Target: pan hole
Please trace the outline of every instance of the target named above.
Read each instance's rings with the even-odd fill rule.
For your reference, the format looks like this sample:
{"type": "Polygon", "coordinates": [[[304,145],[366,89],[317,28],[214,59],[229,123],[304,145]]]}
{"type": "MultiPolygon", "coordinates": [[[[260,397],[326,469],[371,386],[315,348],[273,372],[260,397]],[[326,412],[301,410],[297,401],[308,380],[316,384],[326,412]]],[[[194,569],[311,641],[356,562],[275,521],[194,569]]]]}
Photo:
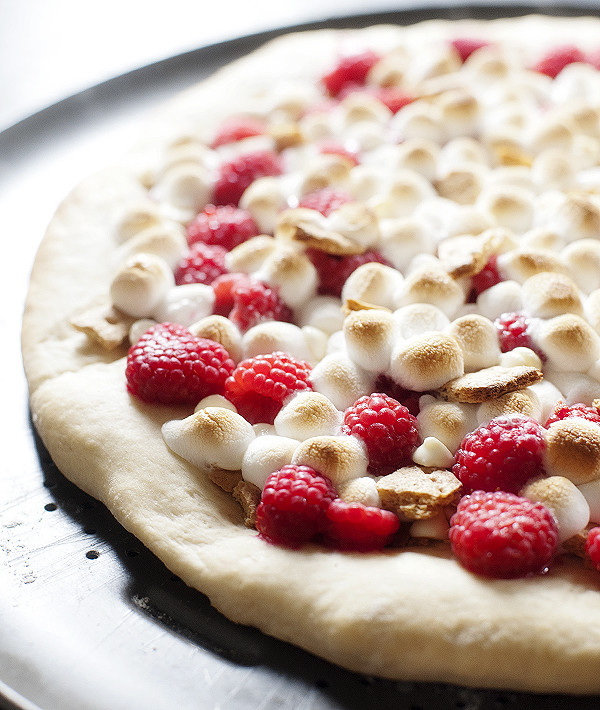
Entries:
{"type": "Polygon", "coordinates": [[[47,503],[44,507],[45,510],[48,511],[56,511],[58,506],[54,503],[47,503]]]}
{"type": "Polygon", "coordinates": [[[98,551],[94,550],[91,550],[86,553],[86,558],[91,559],[96,559],[98,558],[100,554],[98,551]]]}

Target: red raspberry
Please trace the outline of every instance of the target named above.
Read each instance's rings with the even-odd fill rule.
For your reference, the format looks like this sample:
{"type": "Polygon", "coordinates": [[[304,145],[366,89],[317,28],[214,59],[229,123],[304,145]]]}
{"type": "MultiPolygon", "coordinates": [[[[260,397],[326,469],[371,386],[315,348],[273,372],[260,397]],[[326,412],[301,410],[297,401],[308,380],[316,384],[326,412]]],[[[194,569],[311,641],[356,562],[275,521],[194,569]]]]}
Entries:
{"type": "Polygon", "coordinates": [[[222,345],[211,340],[196,337],[186,328],[178,324],[162,323],[151,327],[129,350],[126,369],[127,388],[129,392],[147,402],[158,402],[164,404],[194,404],[209,394],[223,393],[226,379],[234,372],[235,365],[222,345]]]}
{"type": "Polygon", "coordinates": [[[265,127],[263,122],[250,116],[234,116],[227,119],[220,125],[212,142],[211,147],[214,149],[220,146],[240,141],[246,138],[265,134],[265,127]]]}
{"type": "MultiPolygon", "coordinates": [[[[335,141],[325,141],[320,144],[319,148],[320,154],[329,154],[338,155],[348,160],[355,166],[359,164],[358,153],[347,148],[340,142],[335,141]]],[[[353,200],[352,196],[349,200],[353,200]]]]}
{"type": "Polygon", "coordinates": [[[253,280],[248,274],[235,272],[233,273],[226,273],[216,278],[211,285],[215,294],[214,313],[220,315],[227,317],[234,306],[234,292],[239,286],[252,284],[253,280]]]}
{"type": "Polygon", "coordinates": [[[308,363],[296,359],[284,352],[276,352],[269,354],[261,355],[241,361],[225,382],[225,395],[236,407],[241,415],[251,423],[265,422],[272,424],[285,399],[294,392],[312,388],[309,378],[312,367],[308,363]]]}
{"type": "Polygon", "coordinates": [[[382,374],[376,380],[374,389],[378,392],[383,393],[396,400],[406,407],[412,415],[417,416],[420,410],[419,401],[420,397],[426,393],[413,391],[403,388],[390,377],[382,374]]]}
{"type": "Polygon", "coordinates": [[[542,461],[545,448],[545,431],[541,425],[531,418],[521,415],[510,415],[494,418],[488,424],[481,425],[465,437],[455,455],[455,462],[452,470],[455,476],[462,482],[466,493],[479,489],[486,491],[495,491],[499,490],[518,493],[528,481],[545,475],[542,461]]]}
{"type": "Polygon", "coordinates": [[[359,398],[351,407],[345,410],[342,431],[347,434],[357,436],[365,443],[369,457],[369,472],[376,475],[385,475],[410,462],[413,453],[419,442],[419,433],[417,420],[401,403],[381,392],[359,398]]]}
{"type": "Polygon", "coordinates": [[[327,510],[327,523],[324,540],[326,544],[340,550],[367,552],[380,550],[391,542],[392,538],[399,528],[399,519],[394,513],[377,507],[366,506],[360,503],[346,503],[339,499],[335,499],[329,506],[327,510]]]}
{"type": "Polygon", "coordinates": [[[218,205],[232,205],[237,206],[242,195],[252,182],[260,177],[281,175],[283,168],[281,158],[277,153],[267,150],[263,150],[237,156],[231,160],[223,163],[220,168],[214,190],[214,202],[218,205]]]}
{"type": "Polygon", "coordinates": [[[225,261],[226,250],[219,246],[215,246],[197,242],[192,245],[185,256],[179,261],[174,271],[176,285],[196,283],[210,284],[219,276],[227,272],[225,261]]]}
{"type": "Polygon", "coordinates": [[[595,527],[589,530],[585,545],[585,552],[593,564],[596,570],[600,571],[600,527],[595,527]]]}
{"type": "Polygon", "coordinates": [[[539,503],[503,491],[491,492],[477,491],[471,495],[462,498],[452,519],[449,535],[453,552],[463,566],[472,572],[489,577],[507,579],[542,573],[550,562],[558,547],[558,529],[555,519],[547,508],[539,503]]]}
{"type": "Polygon", "coordinates": [[[407,105],[411,103],[415,100],[415,97],[401,89],[397,87],[381,87],[376,90],[374,95],[395,114],[407,105]]]}
{"type": "Polygon", "coordinates": [[[290,464],[271,474],[266,481],[257,510],[256,519],[256,527],[263,537],[273,543],[294,547],[310,541],[325,528],[326,520],[326,511],[337,495],[329,480],[308,466],[290,464]]]}
{"type": "Polygon", "coordinates": [[[498,270],[496,255],[492,255],[482,270],[471,278],[471,291],[468,298],[468,302],[475,302],[480,293],[499,283],[503,280],[498,270]]]}
{"type": "Polygon", "coordinates": [[[463,63],[470,57],[472,53],[481,48],[489,46],[489,43],[483,40],[465,37],[463,38],[457,38],[451,41],[450,43],[458,53],[463,63]]]}
{"type": "Polygon", "coordinates": [[[366,263],[377,262],[389,266],[390,264],[378,250],[370,250],[360,254],[345,256],[334,256],[315,249],[309,248],[306,253],[318,272],[319,282],[318,293],[328,295],[341,296],[342,289],[348,277],[360,266],[366,263]]]}
{"type": "Polygon", "coordinates": [[[518,347],[526,347],[536,352],[541,359],[545,361],[545,356],[534,344],[530,334],[530,320],[522,313],[505,313],[495,319],[494,324],[497,328],[499,345],[502,352],[508,352],[518,347]]]}
{"type": "Polygon", "coordinates": [[[353,197],[345,188],[329,186],[306,194],[299,202],[298,207],[316,210],[325,216],[327,216],[345,204],[354,201],[353,197]]]}
{"type": "Polygon", "coordinates": [[[567,418],[578,417],[594,423],[600,424],[600,412],[596,407],[587,406],[582,403],[567,405],[562,402],[556,404],[553,412],[543,426],[547,428],[553,423],[567,418]]]}
{"type": "Polygon", "coordinates": [[[241,331],[245,331],[261,322],[272,320],[283,321],[290,321],[292,316],[291,310],[280,297],[277,290],[260,281],[250,281],[245,283],[240,279],[231,291],[233,302],[233,307],[229,314],[230,320],[236,324],[241,331]]]}
{"type": "Polygon", "coordinates": [[[592,52],[588,53],[585,58],[585,62],[600,71],[600,50],[597,49],[592,52]]]}
{"type": "Polygon", "coordinates": [[[259,229],[248,211],[228,205],[215,206],[211,204],[206,206],[202,212],[197,215],[187,228],[187,240],[189,245],[199,242],[220,246],[229,251],[241,243],[259,234],[259,229]]]}
{"type": "Polygon", "coordinates": [[[544,56],[533,68],[533,70],[548,76],[554,78],[568,65],[575,62],[585,62],[586,59],[584,53],[577,47],[573,45],[565,45],[556,47],[544,56]]]}
{"type": "Polygon", "coordinates": [[[336,96],[350,85],[360,86],[365,84],[367,76],[372,67],[380,60],[380,55],[370,50],[366,50],[357,54],[340,58],[337,64],[333,70],[322,77],[322,81],[330,95],[336,96]]]}

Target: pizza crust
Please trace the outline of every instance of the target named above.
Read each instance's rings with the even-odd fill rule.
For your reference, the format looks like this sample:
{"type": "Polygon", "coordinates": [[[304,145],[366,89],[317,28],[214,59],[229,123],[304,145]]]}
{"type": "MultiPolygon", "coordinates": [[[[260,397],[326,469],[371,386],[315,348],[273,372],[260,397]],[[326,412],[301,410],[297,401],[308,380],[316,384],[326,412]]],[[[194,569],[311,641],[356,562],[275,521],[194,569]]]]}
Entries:
{"type": "MultiPolygon", "coordinates": [[[[67,198],[54,217],[35,261],[23,324],[23,355],[30,388],[33,420],[59,469],[76,485],[105,504],[115,516],[176,574],[209,597],[213,605],[233,621],[253,626],[354,671],[396,679],[435,681],[542,692],[600,693],[600,580],[597,574],[566,557],[546,575],[525,580],[495,581],[475,577],[457,564],[446,545],[371,554],[337,553],[314,546],[292,551],[269,544],[245,526],[240,506],[201,472],[168,450],[159,433],[164,421],[189,415],[189,409],[148,405],[132,400],[124,388],[124,349],[106,354],[67,324],[73,312],[105,295],[119,255],[114,227],[121,213],[145,195],[139,178],[152,169],[161,144],[200,122],[208,129],[223,116],[245,107],[281,72],[284,63],[304,75],[318,76],[324,61],[355,35],[327,31],[283,37],[178,97],[152,119],[147,136],[123,163],[88,179],[67,198]]],[[[459,32],[542,38],[549,45],[571,34],[581,46],[600,39],[598,20],[525,19],[488,24],[465,22],[459,32]]],[[[392,26],[366,29],[363,36],[382,48],[392,45],[401,30],[392,26]]],[[[421,34],[448,36],[447,22],[421,24],[410,36],[417,43],[421,34]]]]}

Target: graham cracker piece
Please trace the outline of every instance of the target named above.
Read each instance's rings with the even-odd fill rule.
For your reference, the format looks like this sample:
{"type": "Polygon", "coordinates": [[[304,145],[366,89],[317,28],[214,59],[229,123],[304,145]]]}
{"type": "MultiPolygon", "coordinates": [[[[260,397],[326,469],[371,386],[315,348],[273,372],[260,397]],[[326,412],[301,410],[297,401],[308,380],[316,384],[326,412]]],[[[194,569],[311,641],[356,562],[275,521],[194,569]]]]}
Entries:
{"type": "Polygon", "coordinates": [[[291,236],[292,240],[299,243],[308,248],[313,248],[328,254],[339,256],[360,254],[365,251],[365,247],[338,232],[324,228],[306,221],[297,223],[291,236]]]}
{"type": "Polygon", "coordinates": [[[359,299],[347,298],[342,306],[342,313],[346,316],[354,311],[369,310],[382,310],[391,313],[392,311],[387,307],[366,302],[359,299]]]}
{"type": "Polygon", "coordinates": [[[241,506],[244,512],[244,523],[246,527],[255,528],[256,520],[256,511],[261,499],[261,490],[255,485],[247,481],[241,480],[234,488],[232,493],[234,498],[241,506]]]}
{"type": "Polygon", "coordinates": [[[382,477],[376,483],[382,507],[397,514],[401,520],[418,520],[432,517],[458,499],[462,485],[460,481],[448,470],[413,465],[401,468],[393,473],[382,477]]]}
{"type": "Polygon", "coordinates": [[[109,352],[114,350],[127,340],[131,326],[137,319],[127,315],[109,303],[105,302],[87,308],[71,318],[70,323],[77,330],[84,333],[93,341],[109,352]]]}
{"type": "Polygon", "coordinates": [[[585,546],[589,531],[593,528],[597,527],[597,523],[589,523],[585,528],[566,540],[562,544],[562,550],[566,553],[579,557],[589,562],[590,569],[594,567],[589,558],[585,551],[585,546]]]}
{"type": "Polygon", "coordinates": [[[234,490],[237,484],[242,481],[242,476],[241,471],[237,470],[233,471],[215,467],[208,471],[208,476],[211,481],[228,493],[233,493],[234,490]]]}
{"type": "Polygon", "coordinates": [[[541,380],[544,374],[538,369],[531,366],[518,366],[510,367],[494,366],[474,372],[469,373],[448,382],[439,389],[439,393],[445,400],[466,403],[481,403],[527,387],[541,380]]]}

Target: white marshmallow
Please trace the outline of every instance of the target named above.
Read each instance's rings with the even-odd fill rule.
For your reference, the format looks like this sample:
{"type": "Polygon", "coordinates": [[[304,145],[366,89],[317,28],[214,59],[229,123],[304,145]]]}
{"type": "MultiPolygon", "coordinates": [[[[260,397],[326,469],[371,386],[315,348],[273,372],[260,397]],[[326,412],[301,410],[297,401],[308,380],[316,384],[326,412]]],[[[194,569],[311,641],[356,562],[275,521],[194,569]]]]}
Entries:
{"type": "Polygon", "coordinates": [[[434,332],[415,336],[399,342],[393,349],[390,363],[389,374],[394,381],[407,389],[415,391],[425,391],[437,389],[447,382],[464,374],[464,360],[462,352],[456,340],[450,336],[434,332]]]}
{"type": "Polygon", "coordinates": [[[543,365],[539,355],[529,348],[525,347],[518,347],[505,353],[501,353],[499,363],[501,367],[527,366],[531,366],[541,370],[543,365]]]}
{"type": "Polygon", "coordinates": [[[600,398],[600,382],[596,379],[586,374],[575,372],[567,372],[551,371],[546,368],[545,374],[545,378],[555,386],[562,394],[562,399],[568,404],[582,403],[586,405],[591,406],[594,400],[600,398]]]}
{"type": "Polygon", "coordinates": [[[122,248],[125,257],[140,253],[153,254],[163,259],[171,269],[175,268],[178,262],[186,253],[188,247],[184,231],[180,225],[174,222],[163,222],[147,228],[134,235],[122,248]]]}
{"type": "Polygon", "coordinates": [[[341,435],[343,436],[322,436],[312,437],[300,443],[293,454],[292,463],[310,466],[323,475],[329,478],[335,487],[350,480],[366,476],[368,464],[368,456],[364,445],[357,437],[341,435]]]}
{"type": "Polygon", "coordinates": [[[597,239],[581,239],[566,246],[559,255],[570,271],[570,275],[579,288],[584,292],[588,294],[598,288],[600,284],[600,241],[597,239]]]}
{"type": "Polygon", "coordinates": [[[454,454],[439,439],[429,436],[424,439],[422,444],[413,452],[413,461],[418,464],[423,466],[441,468],[451,468],[454,462],[454,454]]]}
{"type": "Polygon", "coordinates": [[[554,410],[555,406],[560,400],[564,400],[563,394],[553,383],[546,379],[543,380],[530,386],[528,389],[536,394],[541,407],[541,414],[539,420],[541,422],[545,422],[554,410]]]}
{"type": "Polygon", "coordinates": [[[501,354],[498,342],[497,330],[491,320],[477,314],[463,316],[456,319],[446,328],[445,332],[455,338],[463,352],[465,372],[471,372],[499,364],[501,354]]]}
{"type": "Polygon", "coordinates": [[[214,180],[209,170],[202,165],[185,163],[175,165],[167,170],[160,176],[151,193],[161,205],[166,216],[181,222],[186,222],[190,220],[207,205],[211,198],[214,186],[214,180]]]}
{"type": "Polygon", "coordinates": [[[276,436],[276,431],[274,425],[265,423],[259,423],[252,425],[252,427],[256,437],[269,436],[276,436]]]}
{"type": "Polygon", "coordinates": [[[210,407],[199,411],[182,420],[167,421],[162,428],[163,437],[168,447],[177,454],[199,468],[204,469],[215,467],[231,470],[240,470],[245,451],[255,436],[252,426],[240,415],[227,409],[218,407],[210,407]]]}
{"type": "Polygon", "coordinates": [[[578,486],[579,490],[585,498],[589,506],[590,512],[590,521],[596,523],[600,523],[600,478],[590,482],[582,484],[578,486]]]}
{"type": "Polygon", "coordinates": [[[298,392],[292,399],[288,401],[275,418],[274,423],[277,433],[282,436],[302,441],[315,436],[338,435],[343,419],[343,415],[326,396],[318,392],[298,392]]]}
{"type": "Polygon", "coordinates": [[[148,199],[144,199],[138,203],[128,206],[124,213],[120,217],[116,226],[116,234],[118,242],[124,242],[135,237],[139,233],[147,229],[154,228],[162,222],[160,211],[156,203],[148,199]]]}
{"type": "Polygon", "coordinates": [[[165,297],[154,310],[152,314],[156,320],[163,322],[167,321],[179,323],[185,326],[191,325],[213,313],[215,295],[213,290],[208,284],[194,283],[171,287],[165,297]]]}
{"type": "Polygon", "coordinates": [[[380,223],[381,235],[380,252],[399,272],[405,272],[411,261],[417,255],[425,252],[434,253],[434,239],[432,227],[424,220],[413,216],[409,217],[390,219],[381,219],[380,223]]]}
{"type": "Polygon", "coordinates": [[[573,482],[563,476],[553,476],[546,478],[542,478],[527,485],[519,494],[533,501],[542,503],[553,515],[557,523],[560,542],[568,539],[585,528],[590,518],[590,508],[584,496],[573,482]]]}
{"type": "Polygon", "coordinates": [[[253,273],[259,269],[268,256],[272,255],[277,250],[277,243],[275,239],[267,235],[259,235],[239,244],[226,254],[225,261],[227,267],[230,272],[234,272],[253,273]]]}
{"type": "Polygon", "coordinates": [[[152,319],[144,318],[135,321],[131,326],[129,330],[128,339],[130,344],[132,345],[136,344],[143,334],[152,326],[156,325],[156,321],[152,319]]]}
{"type": "Polygon", "coordinates": [[[504,278],[516,281],[522,284],[532,276],[542,272],[555,272],[566,273],[568,269],[556,253],[546,249],[524,248],[515,248],[503,254],[499,254],[497,260],[498,269],[504,278]]]}
{"type": "Polygon", "coordinates": [[[432,517],[415,521],[410,527],[409,533],[411,538],[422,538],[438,540],[448,540],[449,523],[444,512],[442,511],[432,517]]]}
{"type": "Polygon", "coordinates": [[[523,307],[522,290],[520,285],[516,281],[508,280],[499,283],[487,289],[480,294],[477,299],[477,308],[480,313],[491,320],[494,320],[504,313],[517,312],[521,311],[523,307]]]}
{"type": "Polygon", "coordinates": [[[386,311],[375,309],[367,309],[358,311],[352,311],[345,319],[343,329],[347,354],[358,366],[370,372],[377,374],[387,370],[394,341],[395,331],[393,315],[386,311]]]}
{"type": "Polygon", "coordinates": [[[327,333],[320,329],[309,325],[301,327],[309,353],[308,361],[313,364],[317,363],[326,355],[329,338],[327,333]]]}
{"type": "Polygon", "coordinates": [[[581,317],[571,313],[566,313],[540,323],[536,330],[536,340],[548,359],[549,366],[554,369],[566,372],[585,372],[591,368],[600,356],[600,335],[581,317]]]}
{"type": "Polygon", "coordinates": [[[243,358],[242,341],[242,336],[236,325],[230,319],[217,315],[210,315],[194,323],[189,326],[189,330],[195,336],[212,340],[221,344],[227,351],[236,364],[243,358]]]}
{"type": "Polygon", "coordinates": [[[600,333],[600,287],[591,292],[585,302],[584,307],[585,317],[595,330],[596,332],[600,333]]]}
{"type": "Polygon", "coordinates": [[[431,331],[442,331],[448,326],[450,322],[447,316],[438,308],[432,304],[424,303],[416,303],[399,308],[393,312],[393,316],[399,335],[405,339],[431,331]]]}
{"type": "Polygon", "coordinates": [[[297,440],[278,435],[265,434],[252,440],[245,451],[241,465],[241,470],[243,479],[252,483],[262,490],[266,480],[270,474],[291,463],[295,451],[299,443],[297,440]]]}
{"type": "Polygon", "coordinates": [[[542,405],[535,391],[530,388],[524,388],[524,389],[504,394],[496,398],[484,402],[477,407],[477,425],[489,423],[495,417],[508,415],[519,414],[530,417],[539,422],[546,420],[542,420],[542,405]]]}
{"type": "Polygon", "coordinates": [[[302,252],[290,246],[278,246],[278,248],[266,257],[261,266],[255,274],[256,278],[263,281],[272,286],[276,286],[283,301],[292,308],[296,308],[305,303],[316,294],[318,279],[317,271],[307,256],[302,252]]]}
{"type": "Polygon", "coordinates": [[[205,397],[197,404],[194,410],[195,412],[210,407],[217,407],[227,409],[237,413],[237,409],[234,404],[227,399],[223,395],[213,394],[205,397]]]}
{"type": "Polygon", "coordinates": [[[437,172],[437,167],[440,150],[438,143],[433,140],[418,137],[412,138],[406,137],[395,149],[396,165],[398,169],[409,169],[422,175],[428,180],[432,182],[437,172]]]}
{"type": "Polygon", "coordinates": [[[254,181],[244,192],[239,203],[240,208],[245,209],[251,214],[260,231],[268,234],[274,232],[277,222],[279,213],[286,203],[281,182],[277,177],[262,177],[254,181]]]}
{"type": "Polygon", "coordinates": [[[360,397],[372,393],[375,380],[373,375],[358,367],[344,351],[329,353],[312,370],[310,377],[314,390],[323,394],[330,399],[336,408],[343,411],[350,406],[360,397]]]}
{"type": "Polygon", "coordinates": [[[384,186],[381,193],[368,201],[369,206],[373,208],[379,218],[398,218],[407,217],[413,214],[417,206],[427,199],[435,197],[435,190],[426,178],[418,173],[406,170],[395,173],[392,180],[384,186]]]}
{"type": "Polygon", "coordinates": [[[517,234],[521,234],[530,229],[533,223],[534,213],[533,194],[527,190],[504,185],[485,187],[480,194],[477,204],[485,211],[491,214],[496,219],[496,224],[512,230],[517,234]]]}
{"type": "Polygon", "coordinates": [[[242,337],[242,349],[244,358],[250,358],[262,354],[267,354],[277,351],[284,351],[298,359],[307,361],[311,360],[311,352],[307,344],[305,335],[301,328],[291,323],[279,321],[266,321],[258,324],[249,329],[242,337]]]}
{"type": "Polygon", "coordinates": [[[360,266],[352,272],[344,284],[341,295],[342,302],[353,299],[388,308],[393,307],[394,296],[403,280],[402,275],[394,268],[375,262],[370,262],[360,266]]]}
{"type": "Polygon", "coordinates": [[[364,204],[360,202],[350,202],[344,204],[332,212],[324,221],[324,227],[343,236],[364,249],[378,245],[380,237],[378,221],[376,214],[364,204]]]}
{"type": "Polygon", "coordinates": [[[363,505],[371,507],[380,507],[381,503],[380,498],[375,479],[369,476],[354,478],[338,486],[338,495],[345,503],[360,503],[363,505]]]}
{"type": "Polygon", "coordinates": [[[576,284],[568,277],[562,274],[554,272],[541,272],[530,277],[523,283],[521,293],[523,301],[523,308],[528,315],[543,318],[549,318],[568,313],[581,315],[583,311],[582,298],[576,284]]]}
{"type": "Polygon", "coordinates": [[[420,398],[420,410],[417,418],[421,435],[425,438],[434,437],[440,441],[454,454],[467,434],[476,428],[476,405],[454,403],[438,400],[431,396],[427,395],[420,398]]]}
{"type": "Polygon", "coordinates": [[[163,259],[153,254],[146,254],[140,253],[126,259],[119,269],[110,286],[110,294],[112,302],[116,307],[129,315],[139,318],[149,317],[165,297],[167,293],[174,285],[174,277],[172,271],[163,259]]]}
{"type": "Polygon", "coordinates": [[[340,299],[332,296],[321,295],[313,297],[300,307],[296,313],[298,323],[302,326],[311,326],[317,328],[329,335],[342,329],[344,320],[344,315],[341,309],[340,299]]]}

